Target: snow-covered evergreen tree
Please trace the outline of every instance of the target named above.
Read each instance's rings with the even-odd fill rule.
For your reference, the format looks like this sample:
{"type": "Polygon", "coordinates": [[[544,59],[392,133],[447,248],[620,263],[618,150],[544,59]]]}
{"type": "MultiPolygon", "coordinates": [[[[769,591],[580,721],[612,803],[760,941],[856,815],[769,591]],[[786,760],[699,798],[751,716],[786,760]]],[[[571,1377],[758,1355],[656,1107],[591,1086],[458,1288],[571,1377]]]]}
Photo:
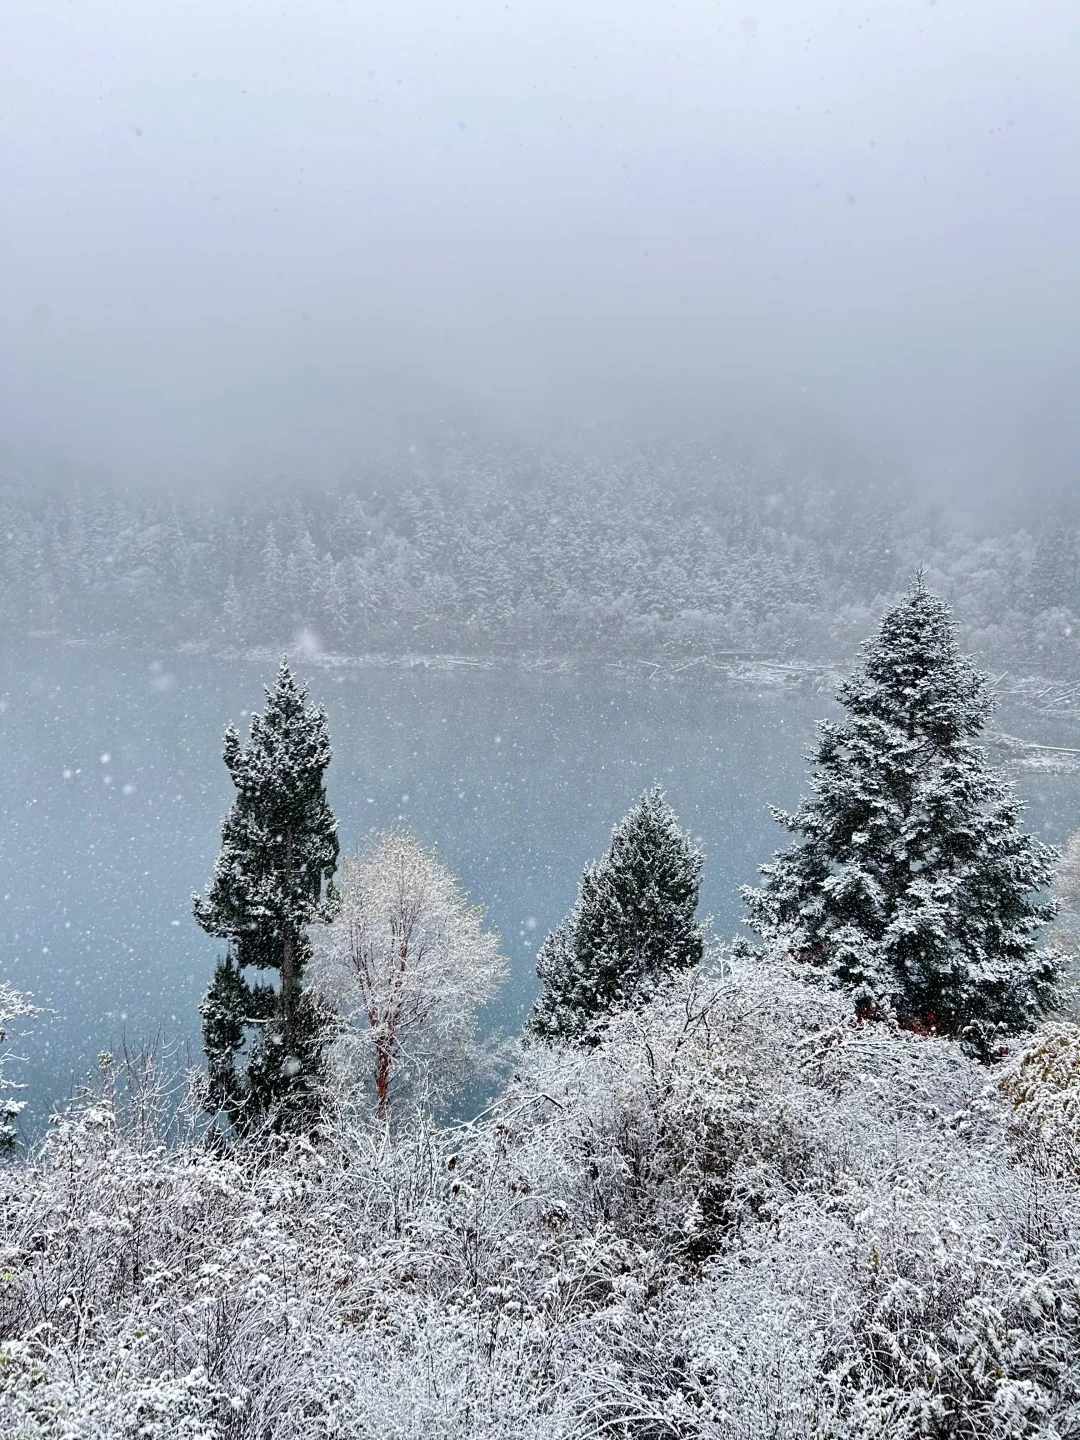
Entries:
{"type": "Polygon", "coordinates": [[[230,952],[219,965],[202,1007],[204,1042],[210,1076],[212,1110],[223,1110],[238,1127],[269,1118],[280,1124],[299,1123],[315,1106],[322,1068],[323,1024],[319,1009],[303,986],[304,971],[311,951],[306,927],[331,918],[334,897],[332,883],[338,855],[337,824],[327,801],[323,777],[331,757],[326,712],[307,705],[307,694],[283,660],[262,716],[253,714],[246,748],[232,727],[225,735],[224,759],[238,793],[222,827],[222,845],[206,897],[193,896],[195,917],[206,933],[229,940],[230,952]],[[277,973],[278,984],[250,983],[244,972],[249,969],[277,973]],[[258,1032],[248,1048],[246,1074],[237,1066],[250,1030],[258,1032]]]}
{"type": "Polygon", "coordinates": [[[223,601],[221,615],[224,632],[230,642],[237,643],[243,639],[245,628],[245,607],[243,599],[234,577],[230,573],[228,580],[223,601]]]}
{"type": "Polygon", "coordinates": [[[961,1036],[981,1055],[991,1053],[999,1036],[1029,1028],[1047,1008],[1055,993],[1060,962],[1037,947],[1036,933],[1054,910],[1037,897],[1050,881],[1053,852],[1020,829],[1021,806],[1010,785],[990,768],[976,740],[993,708],[985,676],[958,652],[949,608],[926,589],[920,576],[864,647],[863,661],[837,695],[849,715],[843,723],[821,722],[812,795],[795,814],[775,810],[776,818],[801,839],[763,868],[764,885],[744,890],[751,925],[765,938],[782,941],[795,954],[858,990],[866,1008],[886,1004],[908,1025],[961,1036]]]}
{"type": "Polygon", "coordinates": [[[646,999],[664,975],[694,966],[701,960],[704,948],[703,929],[696,916],[703,858],[681,829],[659,786],[649,790],[614,828],[608,850],[599,861],[586,866],[571,915],[547,937],[538,954],[537,970],[544,987],[530,1019],[530,1033],[544,1040],[581,1042],[595,1037],[597,1025],[618,1008],[646,999]]]}
{"type": "Polygon", "coordinates": [[[1059,608],[1070,610],[1080,606],[1080,536],[1071,508],[1062,502],[1050,514],[1036,545],[1029,580],[1030,603],[1034,611],[1059,608]]]}
{"type": "Polygon", "coordinates": [[[281,631],[290,621],[286,581],[286,562],[278,545],[272,524],[267,529],[261,556],[261,580],[259,602],[260,622],[264,633],[280,635],[281,631]]]}

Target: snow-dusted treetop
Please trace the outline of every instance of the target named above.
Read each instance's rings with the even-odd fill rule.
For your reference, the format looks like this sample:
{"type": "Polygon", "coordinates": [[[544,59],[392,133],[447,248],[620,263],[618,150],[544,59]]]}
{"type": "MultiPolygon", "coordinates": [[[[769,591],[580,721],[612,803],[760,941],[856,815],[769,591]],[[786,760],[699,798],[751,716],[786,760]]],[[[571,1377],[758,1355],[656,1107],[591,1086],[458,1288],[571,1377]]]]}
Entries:
{"type": "Polygon", "coordinates": [[[537,968],[543,987],[530,1022],[531,1032],[541,1039],[572,1042],[595,1037],[595,1027],[621,1006],[643,1002],[664,977],[699,964],[704,952],[704,932],[696,917],[703,857],[680,827],[660,788],[654,785],[613,829],[609,847],[600,860],[585,867],[576,901],[569,917],[548,936],[538,955],[537,968]]]}
{"type": "Polygon", "coordinates": [[[308,706],[306,688],[297,682],[286,662],[282,660],[274,686],[267,687],[265,712],[251,717],[249,742],[245,747],[231,726],[224,739],[224,760],[238,794],[222,826],[222,845],[206,897],[194,897],[196,918],[207,933],[231,940],[239,965],[280,969],[280,948],[285,934],[329,916],[324,893],[332,878],[338,855],[337,824],[326,800],[323,777],[332,757],[325,710],[308,706]]]}

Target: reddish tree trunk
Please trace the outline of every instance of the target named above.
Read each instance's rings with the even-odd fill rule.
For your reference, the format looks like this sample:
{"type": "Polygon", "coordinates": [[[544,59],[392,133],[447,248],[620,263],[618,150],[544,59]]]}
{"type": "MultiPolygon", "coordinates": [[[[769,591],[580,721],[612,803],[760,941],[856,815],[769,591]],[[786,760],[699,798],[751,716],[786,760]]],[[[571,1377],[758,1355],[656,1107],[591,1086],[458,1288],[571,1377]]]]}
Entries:
{"type": "MultiPolygon", "coordinates": [[[[280,1004],[282,1019],[282,1034],[286,1051],[290,1051],[293,1039],[295,1006],[294,999],[295,984],[296,938],[292,923],[286,922],[284,929],[282,954],[280,1004]]],[[[290,827],[285,834],[285,847],[284,866],[287,893],[291,891],[293,870],[293,835],[290,827]]]]}
{"type": "Polygon", "coordinates": [[[391,1065],[391,1043],[379,1042],[377,1049],[376,1084],[378,1104],[378,1117],[380,1121],[385,1119],[388,1107],[389,1093],[389,1084],[391,1065]]]}

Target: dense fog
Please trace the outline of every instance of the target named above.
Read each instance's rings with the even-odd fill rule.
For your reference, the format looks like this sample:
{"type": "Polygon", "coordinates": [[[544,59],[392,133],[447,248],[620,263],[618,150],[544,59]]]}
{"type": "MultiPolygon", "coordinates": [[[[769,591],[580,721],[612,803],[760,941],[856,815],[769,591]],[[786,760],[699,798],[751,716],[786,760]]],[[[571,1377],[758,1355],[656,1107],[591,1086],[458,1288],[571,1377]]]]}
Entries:
{"type": "Polygon", "coordinates": [[[1075,483],[1078,282],[1073,243],[1080,215],[1080,12],[1065,0],[912,0],[894,4],[757,0],[752,4],[467,0],[460,3],[291,4],[51,0],[6,6],[1,63],[4,192],[0,452],[8,470],[191,484],[339,475],[374,451],[436,441],[452,432],[587,447],[688,432],[821,437],[949,496],[1036,494],[1075,483]]]}

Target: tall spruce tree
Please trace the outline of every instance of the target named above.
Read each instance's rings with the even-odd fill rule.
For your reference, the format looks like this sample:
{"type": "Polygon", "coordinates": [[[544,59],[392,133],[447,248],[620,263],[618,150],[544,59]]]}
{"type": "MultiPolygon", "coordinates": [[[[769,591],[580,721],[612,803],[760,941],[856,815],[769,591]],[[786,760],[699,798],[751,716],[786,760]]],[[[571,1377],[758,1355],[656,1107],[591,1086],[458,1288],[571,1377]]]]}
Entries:
{"type": "Polygon", "coordinates": [[[926,589],[920,574],[903,600],[885,615],[878,634],[864,644],[862,662],[837,695],[848,714],[844,723],[820,723],[811,795],[794,814],[774,809],[777,820],[802,839],[762,868],[763,886],[743,889],[752,927],[860,993],[860,1004],[870,1009],[887,1002],[904,1024],[961,1037],[983,1057],[991,1054],[1002,1036],[1029,1028],[1053,1001],[1061,962],[1036,946],[1036,932],[1054,911],[1037,897],[1048,886],[1055,852],[1020,830],[1021,805],[1009,784],[990,768],[976,741],[994,707],[985,676],[958,652],[949,607],[926,589]]]}
{"type": "Polygon", "coordinates": [[[618,1008],[645,999],[666,974],[696,965],[704,950],[703,927],[695,920],[703,859],[683,833],[661,790],[654,786],[614,828],[607,853],[583,872],[578,898],[569,917],[547,937],[538,955],[537,971],[544,986],[528,1026],[535,1037],[551,1041],[589,1042],[606,1016],[618,1008]]]}
{"type": "Polygon", "coordinates": [[[253,715],[246,747],[231,726],[224,738],[224,759],[238,793],[222,825],[222,845],[206,897],[192,896],[196,920],[208,934],[229,940],[229,952],[219,965],[201,1008],[213,1113],[223,1110],[238,1129],[267,1121],[285,1129],[301,1125],[316,1111],[322,1070],[323,1019],[302,983],[310,951],[307,926],[331,918],[334,896],[332,881],[338,857],[337,824],[327,801],[323,776],[332,756],[325,712],[307,705],[307,694],[283,660],[262,715],[253,715]],[[277,984],[247,979],[247,971],[276,972],[277,984]]]}

